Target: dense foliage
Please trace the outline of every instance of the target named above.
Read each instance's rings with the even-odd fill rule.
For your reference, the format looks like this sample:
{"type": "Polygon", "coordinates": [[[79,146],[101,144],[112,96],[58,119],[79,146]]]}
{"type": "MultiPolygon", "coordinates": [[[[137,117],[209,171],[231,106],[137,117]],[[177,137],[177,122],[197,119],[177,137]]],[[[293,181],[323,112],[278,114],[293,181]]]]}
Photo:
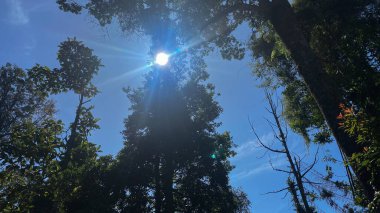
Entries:
{"type": "Polygon", "coordinates": [[[203,83],[208,77],[202,65],[195,70],[186,72],[179,66],[174,66],[176,72],[154,68],[148,76],[143,87],[135,90],[126,89],[131,104],[131,113],[125,121],[125,146],[119,153],[115,159],[111,156],[99,156],[99,147],[89,141],[88,137],[93,130],[101,128],[96,124],[98,120],[92,114],[93,106],[86,106],[98,91],[91,81],[101,67],[100,59],[87,47],[75,39],[68,39],[59,45],[58,58],[61,68],[51,69],[38,65],[27,71],[9,64],[1,67],[1,128],[0,211],[6,212],[178,212],[249,212],[249,201],[243,192],[230,186],[228,175],[232,168],[227,158],[234,156],[232,140],[228,133],[217,134],[216,127],[220,124],[215,121],[221,112],[221,108],[214,100],[213,85],[203,83]],[[48,96],[70,91],[79,97],[73,120],[66,131],[62,121],[55,118],[55,106],[48,96]]]}
{"type": "MultiPolygon", "coordinates": [[[[362,150],[350,157],[352,164],[368,172],[368,180],[375,192],[379,190],[378,178],[380,169],[378,165],[379,154],[378,150],[379,138],[378,131],[380,111],[379,102],[380,83],[378,46],[379,32],[379,12],[378,5],[372,1],[320,1],[316,2],[312,1],[295,1],[294,7],[302,29],[312,48],[321,59],[324,69],[334,81],[339,88],[344,97],[340,106],[342,113],[336,116],[340,121],[339,125],[350,135],[356,139],[356,143],[360,145],[362,150]]],[[[311,95],[307,90],[306,84],[298,74],[293,61],[286,50],[282,46],[278,37],[274,36],[273,28],[268,22],[260,31],[262,35],[252,42],[253,52],[260,58],[265,58],[262,61],[258,60],[256,74],[265,80],[265,86],[284,87],[285,115],[291,127],[297,132],[301,134],[308,140],[312,137],[314,142],[322,143],[331,142],[331,134],[311,95]]],[[[358,191],[357,202],[363,204],[365,197],[358,191]]],[[[357,186],[359,191],[362,186],[357,186]]]]}
{"type": "MultiPolygon", "coordinates": [[[[312,140],[324,143],[332,141],[331,134],[346,157],[352,160],[363,153],[363,149],[369,144],[378,144],[374,141],[368,141],[366,145],[358,141],[359,133],[352,134],[340,125],[341,121],[337,118],[341,110],[338,105],[343,104],[347,107],[353,107],[371,117],[372,132],[376,132],[378,124],[378,90],[379,56],[378,51],[379,25],[379,2],[375,0],[325,1],[302,0],[294,1],[292,6],[287,0],[217,1],[212,0],[192,1],[128,1],[106,1],[102,0],[74,1],[58,0],[58,4],[62,10],[78,14],[85,11],[97,19],[102,26],[109,24],[114,20],[118,22],[122,30],[128,32],[141,32],[151,35],[166,29],[154,22],[164,18],[170,21],[170,29],[176,32],[176,41],[191,49],[200,48],[207,51],[217,46],[222,56],[228,59],[244,57],[246,47],[252,50],[257,63],[262,64],[260,74],[267,76],[272,74],[285,88],[286,103],[287,107],[286,116],[294,130],[310,141],[310,133],[314,135],[312,140]],[[243,23],[247,23],[253,32],[247,47],[232,32],[243,23]]],[[[379,187],[374,179],[374,171],[356,164],[351,161],[351,167],[367,198],[372,200],[379,187]]]]}
{"type": "MultiPolygon", "coordinates": [[[[50,69],[37,64],[28,71],[7,63],[0,70],[0,210],[6,212],[30,211],[35,212],[242,212],[248,211],[249,202],[245,194],[229,185],[228,173],[233,169],[227,158],[234,156],[232,139],[228,133],[217,133],[217,120],[222,108],[214,101],[214,86],[204,83],[208,77],[203,57],[216,47],[224,59],[242,59],[250,49],[255,63],[254,74],[262,79],[264,87],[281,88],[285,107],[284,116],[292,129],[304,137],[308,145],[311,141],[321,144],[335,141],[342,152],[355,201],[374,213],[380,210],[380,106],[380,52],[380,6],[378,0],[298,0],[294,1],[280,0],[254,0],[232,1],[198,0],[189,1],[151,0],[118,1],[102,0],[57,0],[60,9],[77,14],[86,11],[103,26],[116,22],[125,33],[145,33],[152,41],[151,53],[166,49],[175,55],[171,64],[163,68],[153,66],[141,88],[125,90],[132,105],[131,113],[125,121],[124,147],[116,157],[98,155],[99,147],[89,141],[89,136],[93,130],[100,128],[89,103],[99,90],[90,82],[102,66],[99,58],[75,38],[60,43],[58,54],[59,68],[50,69]],[[49,96],[67,92],[79,96],[72,123],[66,124],[55,117],[55,107],[49,96]],[[244,24],[252,31],[249,41],[240,41],[233,31],[244,24]]],[[[301,182],[290,178],[288,184],[290,193],[300,191],[301,182]]],[[[295,202],[297,209],[312,211],[305,198],[302,204],[295,202]]],[[[323,190],[319,197],[332,200],[333,191],[323,190]]],[[[325,178],[330,180],[333,172],[328,169],[329,176],[325,178]]],[[[310,200],[314,196],[303,192],[310,200]]],[[[336,186],[344,184],[336,181],[336,186]]]]}
{"type": "Polygon", "coordinates": [[[202,82],[209,76],[203,71],[191,72],[184,76],[173,73],[167,68],[156,68],[149,74],[143,87],[135,90],[125,89],[132,104],[130,108],[132,112],[125,121],[125,146],[117,156],[116,171],[123,179],[117,187],[121,194],[118,203],[118,208],[133,212],[144,212],[148,211],[163,212],[219,212],[223,211],[232,212],[243,212],[248,211],[248,201],[244,194],[232,188],[228,182],[228,175],[232,167],[227,159],[235,154],[231,150],[233,144],[228,133],[218,134],[215,128],[220,124],[214,121],[219,116],[221,109],[213,99],[214,94],[212,85],[206,85],[202,82]]]}

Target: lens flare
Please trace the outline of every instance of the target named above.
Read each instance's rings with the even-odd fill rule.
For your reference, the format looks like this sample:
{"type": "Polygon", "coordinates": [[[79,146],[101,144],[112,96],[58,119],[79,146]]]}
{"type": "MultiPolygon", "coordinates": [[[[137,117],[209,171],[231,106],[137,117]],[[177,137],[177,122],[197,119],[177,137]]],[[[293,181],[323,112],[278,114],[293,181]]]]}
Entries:
{"type": "Polygon", "coordinates": [[[167,64],[169,60],[169,55],[163,52],[161,52],[157,54],[155,59],[155,63],[161,66],[163,66],[167,64]]]}

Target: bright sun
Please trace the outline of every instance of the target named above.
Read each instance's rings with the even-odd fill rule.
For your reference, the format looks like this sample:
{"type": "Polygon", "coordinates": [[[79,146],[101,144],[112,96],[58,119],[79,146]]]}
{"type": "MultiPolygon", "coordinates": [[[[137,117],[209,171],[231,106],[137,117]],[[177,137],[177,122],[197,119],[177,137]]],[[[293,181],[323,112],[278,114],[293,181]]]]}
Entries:
{"type": "Polygon", "coordinates": [[[157,54],[155,59],[155,63],[159,65],[163,66],[167,64],[169,59],[169,55],[163,52],[161,52],[157,54]]]}

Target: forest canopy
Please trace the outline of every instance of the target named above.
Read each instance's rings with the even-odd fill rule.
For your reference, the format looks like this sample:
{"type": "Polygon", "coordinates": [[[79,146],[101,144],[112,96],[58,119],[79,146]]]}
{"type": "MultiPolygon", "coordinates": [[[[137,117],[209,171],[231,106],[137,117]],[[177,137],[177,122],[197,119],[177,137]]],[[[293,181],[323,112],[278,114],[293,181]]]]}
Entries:
{"type": "MultiPolygon", "coordinates": [[[[249,171],[239,177],[271,168],[282,180],[283,188],[275,189],[269,181],[265,182],[269,189],[265,196],[280,193],[287,197],[290,208],[297,212],[319,212],[331,207],[334,211],[349,212],[378,212],[380,208],[380,66],[379,42],[380,34],[380,3],[376,0],[295,0],[255,0],[233,1],[199,0],[126,1],[118,0],[57,0],[54,6],[56,15],[73,26],[78,38],[72,36],[68,29],[59,29],[66,39],[48,48],[57,49],[55,62],[43,61],[43,48],[28,47],[33,52],[24,52],[34,64],[26,67],[22,61],[8,62],[10,57],[1,55],[0,82],[0,212],[250,212],[258,204],[249,197],[259,186],[255,178],[249,186],[237,187],[238,176],[233,169],[241,165],[238,150],[250,151],[270,160],[264,165],[258,165],[260,161],[249,155],[249,171]],[[98,87],[105,81],[103,71],[109,68],[124,69],[119,63],[109,64],[110,56],[93,49],[91,39],[82,39],[88,26],[74,23],[81,17],[91,18],[102,29],[117,28],[127,42],[132,36],[145,37],[148,49],[144,57],[137,54],[128,63],[137,64],[139,60],[149,59],[137,73],[142,83],[118,88],[123,93],[128,106],[119,110],[125,111],[120,141],[115,141],[111,135],[101,136],[109,144],[120,142],[123,147],[112,155],[104,155],[95,135],[105,133],[97,115],[97,101],[102,91],[98,87]],[[256,108],[267,108],[267,124],[252,122],[250,117],[231,119],[223,118],[223,108],[231,105],[246,106],[243,99],[223,99],[216,88],[241,88],[223,75],[224,71],[239,73],[239,65],[248,61],[251,65],[246,67],[262,92],[265,101],[254,99],[252,113],[261,114],[256,108]],[[220,57],[235,65],[210,69],[209,59],[220,57]],[[251,141],[245,143],[232,137],[249,131],[251,141]],[[209,72],[223,80],[223,85],[214,84],[209,72]],[[260,129],[271,133],[272,139],[264,139],[260,134],[260,129]],[[235,130],[236,121],[246,124],[247,129],[235,130]],[[153,60],[158,53],[165,57],[165,63],[153,60]],[[74,100],[61,104],[67,96],[74,100]],[[273,156],[283,162],[273,164],[273,156]],[[232,131],[223,127],[227,122],[232,131]],[[326,149],[336,149],[331,153],[326,149]]],[[[37,20],[41,22],[46,11],[41,5],[24,12],[21,1],[3,3],[10,6],[9,14],[16,19],[4,22],[10,29],[4,31],[5,38],[11,38],[12,33],[27,29],[31,36],[38,33],[25,25],[29,23],[28,13],[39,13],[37,20]]],[[[255,97],[249,90],[241,90],[236,96],[255,97]]],[[[54,36],[56,28],[46,24],[46,34],[54,36]]],[[[41,36],[38,47],[48,38],[41,36]]],[[[121,105],[119,100],[111,99],[114,105],[121,105]]],[[[132,44],[142,49],[143,43],[132,44]]],[[[107,108],[107,114],[115,113],[107,108]]]]}

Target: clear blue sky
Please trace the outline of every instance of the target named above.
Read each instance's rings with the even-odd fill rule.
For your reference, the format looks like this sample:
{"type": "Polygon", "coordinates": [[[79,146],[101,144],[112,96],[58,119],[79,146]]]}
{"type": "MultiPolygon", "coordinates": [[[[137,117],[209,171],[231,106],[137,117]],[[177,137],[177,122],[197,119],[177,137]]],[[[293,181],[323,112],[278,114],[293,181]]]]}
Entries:
{"type": "MultiPolygon", "coordinates": [[[[140,68],[145,66],[150,59],[148,53],[150,44],[142,37],[131,36],[127,37],[114,26],[100,28],[94,20],[86,14],[78,16],[60,11],[55,1],[37,0],[1,0],[0,5],[0,60],[1,66],[8,62],[23,68],[30,68],[37,63],[51,67],[58,67],[56,56],[59,43],[69,37],[75,37],[94,50],[94,53],[102,59],[103,67],[94,81],[101,92],[92,102],[95,107],[94,115],[100,119],[101,129],[94,132],[91,138],[92,142],[101,145],[102,154],[116,154],[122,146],[122,137],[120,133],[123,129],[123,120],[129,113],[129,103],[121,88],[128,86],[137,88],[142,82],[145,70],[140,68]]],[[[266,103],[264,99],[263,90],[256,87],[259,83],[251,74],[249,57],[242,61],[223,61],[218,53],[214,53],[207,58],[208,70],[211,76],[209,82],[215,84],[217,92],[221,94],[217,99],[224,110],[219,120],[223,123],[219,131],[230,131],[235,143],[240,146],[236,149],[238,155],[231,161],[236,167],[230,175],[233,186],[240,187],[250,196],[253,212],[293,212],[289,196],[283,199],[285,193],[264,195],[264,193],[285,187],[286,176],[272,170],[268,162],[269,156],[261,157],[265,151],[257,146],[255,138],[251,131],[248,118],[252,120],[256,129],[263,141],[270,142],[273,138],[272,130],[268,126],[264,118],[270,116],[265,109],[266,103]]],[[[69,93],[53,97],[57,104],[59,118],[68,123],[74,119],[74,112],[79,98],[69,93]]],[[[301,139],[295,135],[290,135],[292,149],[299,154],[308,154],[301,139]]],[[[271,155],[273,165],[279,167],[284,166],[286,162],[283,158],[271,155]]],[[[242,38],[249,38],[248,30],[243,26],[236,33],[242,38]]],[[[336,146],[332,144],[329,148],[332,154],[337,154],[336,146]]],[[[310,155],[315,152],[314,145],[309,149],[310,155]]],[[[326,205],[321,205],[320,210],[328,211],[326,205]]]]}

